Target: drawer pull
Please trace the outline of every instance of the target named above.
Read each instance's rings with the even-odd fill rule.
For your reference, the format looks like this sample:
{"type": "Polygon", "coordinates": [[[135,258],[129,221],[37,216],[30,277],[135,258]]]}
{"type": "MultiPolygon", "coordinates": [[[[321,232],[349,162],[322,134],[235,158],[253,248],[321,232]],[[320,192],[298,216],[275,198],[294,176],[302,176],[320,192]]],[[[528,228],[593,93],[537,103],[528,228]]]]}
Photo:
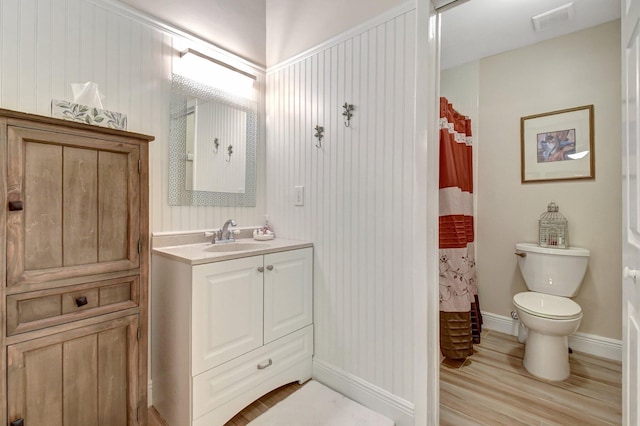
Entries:
{"type": "Polygon", "coordinates": [[[272,359],[269,359],[267,363],[263,365],[259,364],[257,365],[257,369],[260,370],[261,370],[265,369],[273,364],[272,359]]]}
{"type": "Polygon", "coordinates": [[[10,423],[10,426],[24,426],[24,419],[20,418],[16,420],[15,420],[10,423]]]}
{"type": "Polygon", "coordinates": [[[9,209],[9,211],[22,211],[23,209],[23,203],[20,199],[19,201],[9,201],[8,205],[9,209]]]}
{"type": "Polygon", "coordinates": [[[87,298],[86,296],[82,296],[75,299],[75,300],[77,307],[80,307],[88,304],[87,298]]]}
{"type": "Polygon", "coordinates": [[[272,265],[268,265],[267,268],[267,270],[272,271],[274,268],[274,266],[272,265]]]}
{"type": "Polygon", "coordinates": [[[262,272],[260,273],[264,272],[264,267],[261,266],[257,268],[258,272],[262,272]]]}

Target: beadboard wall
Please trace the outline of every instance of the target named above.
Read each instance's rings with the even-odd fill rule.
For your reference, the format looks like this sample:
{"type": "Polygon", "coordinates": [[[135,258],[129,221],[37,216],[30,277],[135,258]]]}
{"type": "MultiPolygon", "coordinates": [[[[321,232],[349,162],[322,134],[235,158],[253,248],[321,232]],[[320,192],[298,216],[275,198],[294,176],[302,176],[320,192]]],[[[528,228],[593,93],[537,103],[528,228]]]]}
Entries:
{"type": "MultiPolygon", "coordinates": [[[[150,146],[150,178],[151,232],[208,229],[220,227],[227,219],[234,218],[240,226],[260,225],[266,212],[264,192],[264,122],[260,113],[258,137],[258,172],[257,203],[255,208],[215,207],[172,207],[168,205],[168,147],[172,57],[176,52],[176,46],[189,45],[219,56],[215,48],[171,29],[111,0],[1,0],[0,8],[0,107],[49,116],[51,99],[74,100],[70,84],[89,81],[98,82],[100,91],[106,96],[103,105],[105,109],[121,112],[128,115],[128,130],[153,135],[157,138],[150,146]]],[[[256,90],[264,87],[265,74],[258,69],[250,69],[258,78],[256,90]]],[[[250,64],[240,61],[234,65],[244,69],[251,68],[250,64]]],[[[262,111],[265,99],[259,99],[262,111]]]]}
{"type": "Polygon", "coordinates": [[[400,13],[344,39],[328,43],[294,60],[267,71],[267,204],[276,233],[284,237],[310,240],[315,244],[314,313],[315,335],[314,374],[341,375],[355,385],[371,386],[390,396],[399,405],[410,411],[413,391],[413,301],[411,225],[413,221],[415,70],[415,8],[408,7],[400,13]],[[345,102],[355,106],[350,126],[345,128],[342,115],[345,102]],[[304,186],[304,206],[294,206],[294,186],[304,186]],[[320,142],[314,135],[316,125],[325,127],[324,137],[320,142]]]}

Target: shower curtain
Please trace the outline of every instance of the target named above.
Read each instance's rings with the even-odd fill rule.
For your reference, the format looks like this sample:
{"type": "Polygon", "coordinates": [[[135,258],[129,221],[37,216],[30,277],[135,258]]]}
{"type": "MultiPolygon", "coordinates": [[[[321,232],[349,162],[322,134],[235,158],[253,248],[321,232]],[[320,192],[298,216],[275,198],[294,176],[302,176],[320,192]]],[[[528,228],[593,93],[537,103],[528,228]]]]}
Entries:
{"type": "Polygon", "coordinates": [[[473,343],[480,343],[480,336],[482,320],[480,313],[477,291],[474,244],[473,201],[473,177],[471,120],[455,111],[446,98],[440,98],[440,127],[439,229],[440,275],[439,281],[440,291],[440,346],[443,355],[450,359],[461,360],[473,354],[473,343]]]}

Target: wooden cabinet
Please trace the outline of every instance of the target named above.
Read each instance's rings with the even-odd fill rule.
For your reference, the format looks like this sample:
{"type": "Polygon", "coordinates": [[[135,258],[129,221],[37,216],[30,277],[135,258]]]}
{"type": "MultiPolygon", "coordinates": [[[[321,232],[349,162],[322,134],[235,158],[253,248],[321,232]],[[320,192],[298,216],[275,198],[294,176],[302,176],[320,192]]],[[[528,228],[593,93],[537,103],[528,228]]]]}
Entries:
{"type": "Polygon", "coordinates": [[[1,185],[0,192],[4,207],[0,214],[0,242],[6,249],[6,256],[1,259],[0,336],[3,354],[0,363],[2,374],[0,423],[4,425],[23,418],[25,425],[89,424],[132,425],[146,423],[147,364],[148,238],[148,144],[153,137],[5,110],[0,110],[1,185]]]}
{"type": "Polygon", "coordinates": [[[153,339],[152,360],[154,391],[154,406],[170,425],[222,425],[240,410],[264,394],[281,385],[310,378],[313,349],[312,312],[312,247],[191,266],[178,260],[158,255],[153,255],[153,339]]]}

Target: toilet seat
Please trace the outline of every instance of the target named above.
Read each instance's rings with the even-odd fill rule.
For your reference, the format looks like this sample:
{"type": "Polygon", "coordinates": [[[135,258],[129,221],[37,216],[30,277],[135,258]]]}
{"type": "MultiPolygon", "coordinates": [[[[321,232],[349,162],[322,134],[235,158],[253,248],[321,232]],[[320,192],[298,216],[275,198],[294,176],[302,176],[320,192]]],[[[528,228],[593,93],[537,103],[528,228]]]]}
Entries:
{"type": "Polygon", "coordinates": [[[578,304],[568,298],[540,293],[534,292],[522,292],[517,294],[513,298],[513,303],[523,311],[531,315],[543,318],[562,320],[566,320],[578,318],[582,316],[581,308],[578,304]]]}

